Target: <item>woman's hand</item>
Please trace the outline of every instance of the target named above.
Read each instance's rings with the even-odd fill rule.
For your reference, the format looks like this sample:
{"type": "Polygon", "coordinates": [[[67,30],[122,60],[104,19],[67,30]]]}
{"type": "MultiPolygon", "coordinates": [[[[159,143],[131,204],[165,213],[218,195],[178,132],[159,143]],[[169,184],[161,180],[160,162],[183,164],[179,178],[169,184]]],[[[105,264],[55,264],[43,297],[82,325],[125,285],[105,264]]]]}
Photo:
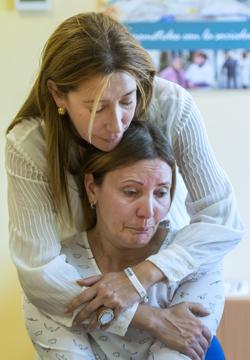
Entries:
{"type": "Polygon", "coordinates": [[[78,308],[82,304],[86,303],[86,305],[78,314],[74,320],[74,324],[78,324],[88,318],[92,318],[97,309],[103,306],[113,309],[116,317],[122,312],[140,300],[139,295],[127,277],[123,272],[113,272],[103,275],[93,276],[85,279],[79,280],[78,284],[82,286],[90,286],[71,301],[67,306],[65,312],[71,312],[78,308]]]}
{"type": "MultiPolygon", "coordinates": [[[[139,295],[130,281],[123,271],[121,272],[112,272],[102,275],[94,276],[77,281],[79,285],[89,287],[71,301],[66,307],[65,312],[68,313],[73,311],[86,302],[86,306],[79,312],[74,321],[75,324],[79,324],[84,320],[88,318],[92,318],[96,310],[102,306],[105,306],[114,310],[116,318],[122,312],[124,311],[135,303],[140,301],[139,295]]],[[[149,261],[143,261],[143,262],[133,267],[135,273],[145,288],[146,290],[155,283],[164,279],[164,276],[160,270],[153,264],[149,261]]]]}
{"type": "Polygon", "coordinates": [[[203,360],[212,338],[210,331],[201,321],[198,317],[206,316],[210,314],[201,304],[189,302],[184,302],[172,306],[166,309],[156,308],[144,305],[139,306],[132,322],[131,326],[146,330],[153,336],[170,348],[184,354],[193,360],[203,360]]]}

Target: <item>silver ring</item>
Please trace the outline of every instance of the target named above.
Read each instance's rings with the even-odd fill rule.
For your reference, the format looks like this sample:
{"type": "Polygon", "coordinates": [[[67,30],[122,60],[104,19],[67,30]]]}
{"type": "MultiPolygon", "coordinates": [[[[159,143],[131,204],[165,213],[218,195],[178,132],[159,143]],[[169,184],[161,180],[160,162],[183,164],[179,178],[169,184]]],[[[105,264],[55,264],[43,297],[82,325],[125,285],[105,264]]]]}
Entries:
{"type": "Polygon", "coordinates": [[[115,315],[114,310],[110,308],[106,308],[102,307],[101,311],[100,311],[97,316],[97,320],[100,326],[101,325],[106,325],[108,324],[114,319],[115,315]]]}

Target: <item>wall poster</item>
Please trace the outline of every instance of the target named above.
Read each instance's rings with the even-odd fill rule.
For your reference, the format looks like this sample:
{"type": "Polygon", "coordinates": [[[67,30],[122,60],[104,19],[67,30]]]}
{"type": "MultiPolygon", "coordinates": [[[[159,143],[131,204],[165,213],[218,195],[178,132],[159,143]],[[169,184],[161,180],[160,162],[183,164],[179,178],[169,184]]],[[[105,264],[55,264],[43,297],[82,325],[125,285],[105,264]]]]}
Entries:
{"type": "Polygon", "coordinates": [[[149,51],[156,65],[159,75],[171,81],[177,82],[182,86],[189,89],[209,89],[213,88],[226,89],[250,89],[250,0],[105,0],[101,0],[102,9],[125,24],[142,45],[149,51]]]}

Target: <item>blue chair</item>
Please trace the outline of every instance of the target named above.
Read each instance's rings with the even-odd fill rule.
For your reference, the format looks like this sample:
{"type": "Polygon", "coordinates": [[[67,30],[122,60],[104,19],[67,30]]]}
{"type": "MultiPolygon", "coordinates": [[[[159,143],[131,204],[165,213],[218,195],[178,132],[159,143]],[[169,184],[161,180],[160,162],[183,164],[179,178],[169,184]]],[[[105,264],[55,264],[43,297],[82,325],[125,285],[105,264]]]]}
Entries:
{"type": "Polygon", "coordinates": [[[209,347],[206,355],[205,360],[226,360],[225,357],[223,350],[216,336],[214,336],[211,342],[210,347],[209,347]]]}

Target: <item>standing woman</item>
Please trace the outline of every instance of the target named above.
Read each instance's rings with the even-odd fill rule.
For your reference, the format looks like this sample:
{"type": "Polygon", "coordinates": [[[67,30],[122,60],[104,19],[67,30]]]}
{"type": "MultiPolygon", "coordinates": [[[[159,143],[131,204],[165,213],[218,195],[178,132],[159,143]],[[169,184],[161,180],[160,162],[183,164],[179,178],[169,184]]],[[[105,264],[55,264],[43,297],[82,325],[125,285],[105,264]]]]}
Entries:
{"type": "Polygon", "coordinates": [[[21,284],[29,300],[44,313],[59,323],[69,326],[88,317],[102,305],[113,308],[117,317],[123,311],[128,325],[135,314],[132,305],[140,300],[138,294],[124,272],[110,273],[102,277],[79,282],[80,275],[74,267],[66,263],[61,251],[61,242],[84,228],[79,189],[75,175],[82,156],[89,143],[104,151],[110,151],[117,145],[135,116],[155,114],[155,118],[161,118],[187,190],[186,207],[190,220],[184,216],[184,202],[186,194],[181,179],[177,180],[176,197],[170,212],[170,220],[178,230],[172,245],[132,268],[145,288],[149,289],[153,284],[165,279],[172,285],[198,270],[205,271],[223,258],[239,241],[242,236],[242,229],[234,199],[232,187],[223,171],[216,161],[207,139],[201,117],[190,95],[176,84],[154,78],[155,70],[148,54],[122,25],[105,15],[96,13],[86,13],[74,16],[64,21],[50,37],[44,49],[39,74],[27,99],[10,125],[7,132],[6,165],[8,177],[10,245],[12,258],[16,266],[21,284]],[[79,284],[91,287],[82,293],[79,284]],[[88,305],[82,309],[81,304],[87,301],[88,305]]]}

